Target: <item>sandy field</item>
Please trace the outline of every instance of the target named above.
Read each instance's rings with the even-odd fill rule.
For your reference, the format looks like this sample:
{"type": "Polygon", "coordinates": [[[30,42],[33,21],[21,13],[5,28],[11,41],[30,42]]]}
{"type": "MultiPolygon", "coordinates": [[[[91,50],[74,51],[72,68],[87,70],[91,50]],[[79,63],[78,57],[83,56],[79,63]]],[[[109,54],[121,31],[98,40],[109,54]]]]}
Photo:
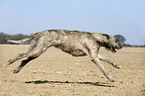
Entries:
{"type": "Polygon", "coordinates": [[[9,59],[15,57],[19,53],[26,52],[30,46],[27,45],[0,45],[0,96],[145,96],[145,48],[124,48],[120,50],[115,54],[108,51],[103,48],[101,49],[100,53],[104,56],[111,58],[117,63],[123,67],[119,70],[112,67],[109,63],[102,62],[104,66],[111,76],[116,79],[116,82],[111,82],[106,79],[101,72],[93,62],[91,62],[89,56],[81,57],[74,57],[55,48],[50,48],[43,54],[38,58],[34,60],[29,63],[17,74],[13,74],[13,70],[21,64],[21,60],[16,61],[16,62],[9,66],[5,66],[5,65],[9,59]]]}

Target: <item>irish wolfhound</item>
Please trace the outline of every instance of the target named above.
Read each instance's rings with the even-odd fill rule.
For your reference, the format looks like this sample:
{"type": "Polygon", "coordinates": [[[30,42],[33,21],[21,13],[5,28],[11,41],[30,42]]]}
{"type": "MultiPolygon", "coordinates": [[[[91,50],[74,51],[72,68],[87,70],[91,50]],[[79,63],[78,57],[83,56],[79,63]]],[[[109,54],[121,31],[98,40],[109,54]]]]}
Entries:
{"type": "Polygon", "coordinates": [[[30,48],[28,52],[19,54],[14,58],[13,58],[8,61],[8,65],[12,64],[13,63],[17,60],[28,57],[26,58],[28,59],[23,60],[20,65],[20,66],[15,69],[13,73],[17,73],[30,61],[38,57],[50,47],[53,46],[60,49],[65,52],[70,54],[74,56],[83,56],[88,55],[91,59],[103,73],[111,82],[113,82],[115,81],[106,71],[100,61],[101,60],[105,61],[111,64],[118,69],[122,68],[118,64],[114,63],[111,59],[104,57],[99,54],[99,51],[100,47],[104,47],[107,49],[113,51],[111,52],[116,52],[117,49],[121,49],[121,46],[117,44],[115,39],[109,35],[101,33],[92,33],[80,31],[76,31],[60,30],[47,30],[42,32],[36,33],[28,38],[17,41],[12,40],[8,40],[8,42],[20,44],[22,44],[26,42],[31,40],[30,48]]]}

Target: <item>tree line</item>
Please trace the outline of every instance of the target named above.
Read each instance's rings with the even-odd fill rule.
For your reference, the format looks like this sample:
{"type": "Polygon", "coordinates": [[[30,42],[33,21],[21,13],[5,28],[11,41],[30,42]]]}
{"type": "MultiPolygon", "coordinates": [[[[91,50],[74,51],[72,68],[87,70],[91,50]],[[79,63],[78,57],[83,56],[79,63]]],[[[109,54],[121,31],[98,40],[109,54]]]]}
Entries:
{"type": "MultiPolygon", "coordinates": [[[[19,40],[29,37],[30,35],[19,34],[13,35],[5,34],[4,32],[0,32],[0,44],[7,44],[7,40],[19,40]]],[[[124,47],[145,47],[145,45],[135,45],[127,44],[125,43],[126,39],[125,37],[119,34],[117,35],[112,36],[118,41],[116,42],[124,47]]]]}

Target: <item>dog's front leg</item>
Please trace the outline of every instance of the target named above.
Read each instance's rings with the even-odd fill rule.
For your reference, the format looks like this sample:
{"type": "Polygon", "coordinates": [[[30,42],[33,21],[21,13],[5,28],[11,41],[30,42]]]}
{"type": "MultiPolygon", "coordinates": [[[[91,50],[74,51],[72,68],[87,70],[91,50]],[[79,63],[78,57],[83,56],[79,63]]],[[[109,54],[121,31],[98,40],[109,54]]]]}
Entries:
{"type": "Polygon", "coordinates": [[[103,73],[108,79],[109,81],[114,82],[116,80],[110,76],[105,69],[101,63],[98,57],[97,58],[93,58],[92,60],[103,73]]]}
{"type": "Polygon", "coordinates": [[[112,62],[114,61],[109,58],[102,56],[99,54],[98,53],[98,58],[101,60],[111,64],[113,66],[118,69],[122,68],[121,67],[121,66],[116,63],[112,62]]]}

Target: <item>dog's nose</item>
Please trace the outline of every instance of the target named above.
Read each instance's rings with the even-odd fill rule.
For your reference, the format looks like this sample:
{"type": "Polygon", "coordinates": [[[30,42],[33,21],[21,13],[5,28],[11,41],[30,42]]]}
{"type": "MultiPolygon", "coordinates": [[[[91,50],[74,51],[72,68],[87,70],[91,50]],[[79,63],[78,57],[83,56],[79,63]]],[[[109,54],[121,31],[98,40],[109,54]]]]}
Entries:
{"type": "Polygon", "coordinates": [[[119,46],[121,50],[122,48],[121,44],[120,43],[119,46]]]}
{"type": "Polygon", "coordinates": [[[118,44],[117,49],[122,49],[122,48],[121,44],[118,44]]]}

